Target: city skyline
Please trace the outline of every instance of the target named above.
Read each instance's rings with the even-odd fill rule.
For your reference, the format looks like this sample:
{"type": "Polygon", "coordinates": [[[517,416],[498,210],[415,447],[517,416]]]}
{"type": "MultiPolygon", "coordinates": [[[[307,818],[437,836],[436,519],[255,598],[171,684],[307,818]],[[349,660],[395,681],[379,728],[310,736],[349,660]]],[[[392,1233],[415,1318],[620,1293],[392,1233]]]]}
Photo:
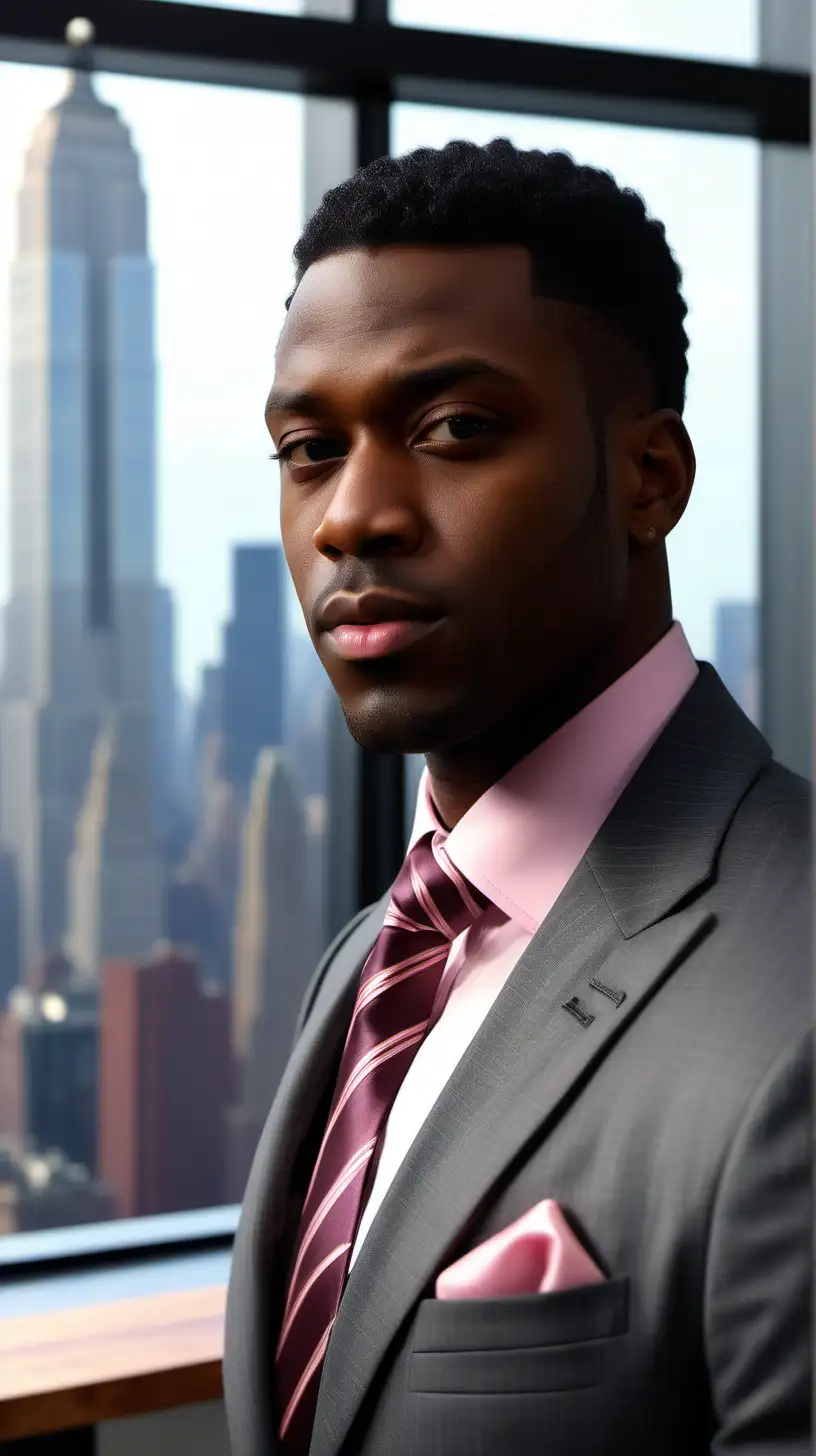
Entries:
{"type": "MultiPolygon", "coordinates": [[[[303,222],[305,102],[297,96],[102,74],[95,81],[101,97],[123,108],[139,147],[151,197],[150,246],[159,268],[157,299],[157,354],[160,370],[158,575],[173,592],[177,610],[177,681],[186,702],[197,695],[202,667],[218,658],[221,629],[229,614],[231,545],[278,540],[278,479],[261,415],[274,370],[274,349],[293,275],[291,252],[303,222]]],[[[684,270],[691,343],[687,421],[698,452],[698,478],[690,509],[669,544],[676,607],[697,655],[712,657],[716,609],[709,580],[724,599],[754,599],[758,582],[758,144],[750,138],[709,136],[587,122],[398,104],[393,109],[393,143],[398,151],[463,135],[477,141],[503,133],[522,146],[564,146],[580,159],[610,168],[623,183],[638,187],[665,226],[684,270]],[[721,428],[727,417],[741,422],[737,432],[721,428]]],[[[16,185],[28,127],[65,84],[57,71],[6,64],[0,73],[0,121],[12,142],[0,160],[0,267],[12,248],[8,194],[16,185]]],[[[305,629],[286,574],[289,630],[300,637],[305,629]]],[[[571,7],[551,5],[553,24],[579,24],[571,7]]],[[[666,17],[661,23],[670,46],[681,27],[666,17]]],[[[0,512],[4,504],[3,461],[0,449],[0,512]]],[[[519,23],[516,5],[506,24],[519,23]]],[[[0,558],[0,602],[5,568],[0,558]]]]}
{"type": "Polygon", "coordinates": [[[175,599],[156,572],[156,376],[153,262],[147,245],[148,198],[125,116],[101,100],[84,51],[60,101],[37,119],[18,194],[18,246],[11,269],[13,423],[10,444],[11,594],[2,622],[6,647],[0,693],[0,985],[0,1224],[6,1230],[202,1206],[225,1200],[227,1179],[247,1176],[248,1160],[282,1064],[283,1046],[269,1053],[263,1043],[286,1033],[319,949],[325,804],[313,787],[322,782],[312,685],[300,671],[293,713],[284,711],[288,637],[282,552],[277,542],[227,547],[233,592],[216,663],[204,673],[191,732],[180,733],[174,659],[175,599]],[[247,1013],[250,1049],[229,1040],[234,999],[247,1013]],[[300,740],[300,711],[310,722],[294,766],[286,739],[300,740]],[[271,660],[268,673],[257,672],[261,651],[271,660]]]}

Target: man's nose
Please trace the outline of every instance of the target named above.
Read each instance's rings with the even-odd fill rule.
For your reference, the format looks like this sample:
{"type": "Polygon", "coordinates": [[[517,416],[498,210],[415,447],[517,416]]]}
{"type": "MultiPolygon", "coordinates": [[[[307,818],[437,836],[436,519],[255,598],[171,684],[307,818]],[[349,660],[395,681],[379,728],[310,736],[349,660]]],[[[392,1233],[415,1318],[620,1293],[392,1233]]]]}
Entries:
{"type": "Polygon", "coordinates": [[[337,483],[322,520],[313,537],[315,548],[332,561],[346,555],[361,557],[410,554],[418,549],[423,533],[419,494],[416,487],[416,469],[407,452],[368,440],[353,447],[338,474],[337,483]]]}

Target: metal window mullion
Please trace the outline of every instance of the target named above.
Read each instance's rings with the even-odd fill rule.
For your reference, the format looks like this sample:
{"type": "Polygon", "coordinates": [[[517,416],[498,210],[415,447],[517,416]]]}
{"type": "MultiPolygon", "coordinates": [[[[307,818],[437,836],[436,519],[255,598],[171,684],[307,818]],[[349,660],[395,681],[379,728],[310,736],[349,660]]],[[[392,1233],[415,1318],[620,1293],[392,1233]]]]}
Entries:
{"type": "MultiPolygon", "coordinates": [[[[812,164],[809,153],[789,145],[765,144],[760,161],[760,584],[759,614],[761,725],[779,759],[789,767],[809,777],[812,771],[813,712],[813,594],[814,548],[812,408],[813,394],[812,273],[813,269],[812,164]]],[[[781,8],[775,0],[763,0],[759,17],[762,61],[780,66],[810,51],[810,8],[808,0],[793,0],[781,8]]]]}
{"type": "MultiPolygon", "coordinates": [[[[383,894],[397,874],[405,854],[404,820],[405,816],[405,768],[403,755],[377,754],[358,748],[360,772],[358,893],[361,906],[367,904],[383,894]]],[[[361,167],[390,152],[390,118],[392,91],[390,84],[377,84],[359,91],[355,100],[357,120],[357,145],[356,166],[361,167]]],[[[388,24],[389,0],[356,0],[355,19],[362,23],[388,24]]]]}

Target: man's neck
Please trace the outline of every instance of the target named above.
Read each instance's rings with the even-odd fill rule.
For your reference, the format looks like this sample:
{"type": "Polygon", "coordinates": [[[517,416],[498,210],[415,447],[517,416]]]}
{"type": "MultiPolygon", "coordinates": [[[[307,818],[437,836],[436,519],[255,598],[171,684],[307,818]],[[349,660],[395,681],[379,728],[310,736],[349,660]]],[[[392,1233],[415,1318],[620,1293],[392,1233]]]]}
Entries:
{"type": "Polygon", "coordinates": [[[448,830],[452,829],[485,792],[504,777],[511,769],[635,665],[670,630],[671,614],[667,622],[635,643],[623,644],[586,664],[558,684],[544,689],[536,699],[526,701],[509,716],[483,734],[451,748],[426,753],[431,795],[439,818],[448,830]]]}

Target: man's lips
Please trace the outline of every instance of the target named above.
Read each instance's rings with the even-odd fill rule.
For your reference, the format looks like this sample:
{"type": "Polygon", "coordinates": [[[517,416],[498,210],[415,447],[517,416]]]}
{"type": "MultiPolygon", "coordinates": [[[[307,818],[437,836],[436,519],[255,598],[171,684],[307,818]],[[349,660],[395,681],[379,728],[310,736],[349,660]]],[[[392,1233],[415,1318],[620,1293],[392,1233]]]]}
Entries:
{"type": "Polygon", "coordinates": [[[420,598],[383,590],[369,590],[356,595],[346,592],[338,592],[331,597],[316,615],[316,625],[320,631],[328,631],[345,624],[357,626],[396,621],[430,621],[438,619],[444,614],[444,607],[428,598],[420,598]]]}
{"type": "Polygon", "coordinates": [[[326,635],[336,654],[347,660],[374,659],[392,655],[406,649],[435,631],[442,624],[443,617],[427,621],[403,619],[360,625],[344,624],[335,628],[326,635]]]}
{"type": "Polygon", "coordinates": [[[355,596],[348,593],[336,593],[317,615],[317,627],[326,635],[336,655],[348,660],[375,659],[403,651],[428,635],[438,627],[445,614],[442,606],[428,599],[411,598],[397,593],[373,590],[355,596]]]}

